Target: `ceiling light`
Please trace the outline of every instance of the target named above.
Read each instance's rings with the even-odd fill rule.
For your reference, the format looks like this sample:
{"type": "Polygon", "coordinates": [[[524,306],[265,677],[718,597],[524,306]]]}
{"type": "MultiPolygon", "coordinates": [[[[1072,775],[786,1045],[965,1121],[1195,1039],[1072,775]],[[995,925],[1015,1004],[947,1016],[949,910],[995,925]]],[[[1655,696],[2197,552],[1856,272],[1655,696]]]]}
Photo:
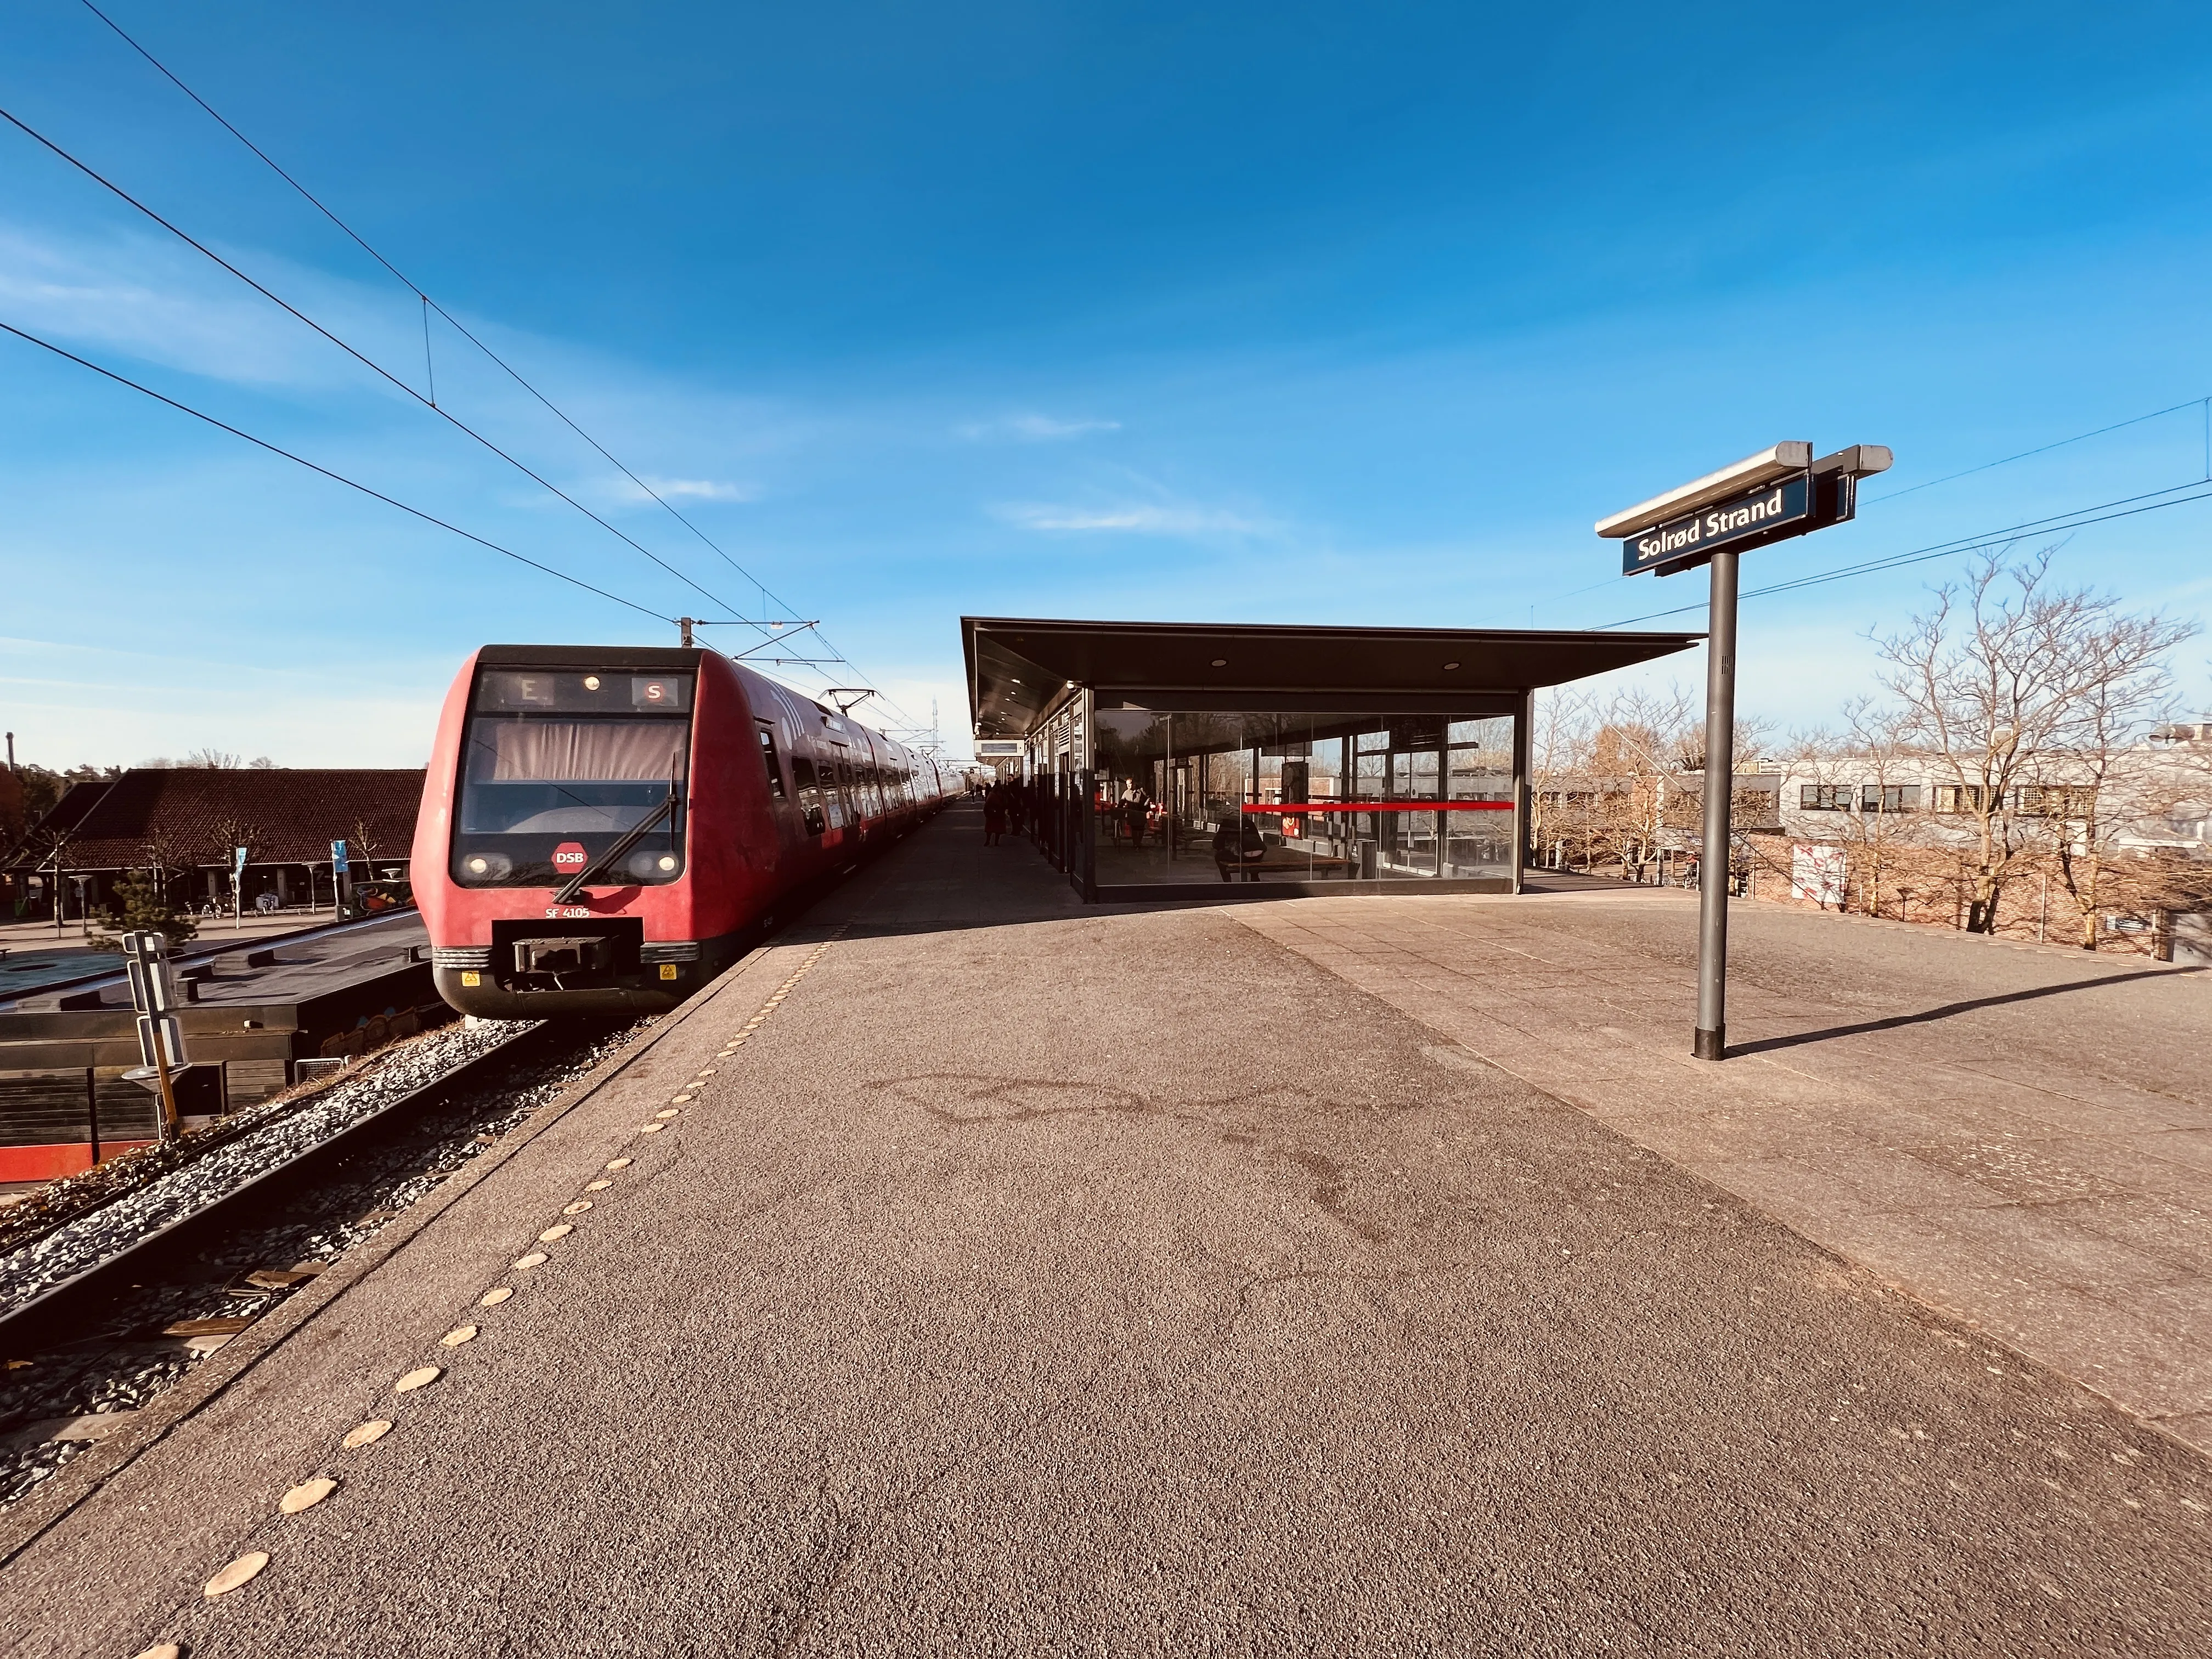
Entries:
{"type": "Polygon", "coordinates": [[[1217,668],[1227,666],[1227,659],[1215,659],[1211,661],[1211,665],[1217,668]]]}
{"type": "Polygon", "coordinates": [[[1447,661],[1442,666],[1446,671],[1452,671],[1459,669],[1462,665],[1457,661],[1447,661]]]}

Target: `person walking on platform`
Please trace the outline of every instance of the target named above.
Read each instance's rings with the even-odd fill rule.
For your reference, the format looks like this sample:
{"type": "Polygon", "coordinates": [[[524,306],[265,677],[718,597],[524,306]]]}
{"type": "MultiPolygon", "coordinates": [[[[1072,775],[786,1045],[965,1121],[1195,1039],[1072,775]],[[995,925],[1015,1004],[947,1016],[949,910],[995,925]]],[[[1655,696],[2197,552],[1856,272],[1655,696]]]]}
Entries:
{"type": "Polygon", "coordinates": [[[997,846],[1006,828],[1006,803],[1001,785],[994,785],[984,791],[983,802],[984,825],[987,846],[997,846]]]}
{"type": "Polygon", "coordinates": [[[1117,804],[1120,818],[1133,848],[1142,845],[1150,803],[1145,793],[1133,778],[1126,783],[1117,804]]]}

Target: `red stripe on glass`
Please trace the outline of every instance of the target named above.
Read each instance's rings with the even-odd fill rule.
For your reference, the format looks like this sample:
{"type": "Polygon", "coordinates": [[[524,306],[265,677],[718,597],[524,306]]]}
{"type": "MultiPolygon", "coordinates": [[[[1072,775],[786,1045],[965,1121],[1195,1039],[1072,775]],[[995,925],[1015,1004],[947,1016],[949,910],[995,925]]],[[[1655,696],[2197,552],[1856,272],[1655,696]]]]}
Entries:
{"type": "Polygon", "coordinates": [[[1243,813],[1279,813],[1297,815],[1362,811],[1512,811],[1514,804],[1510,801],[1454,800],[1326,801],[1268,805],[1243,805],[1243,813]]]}

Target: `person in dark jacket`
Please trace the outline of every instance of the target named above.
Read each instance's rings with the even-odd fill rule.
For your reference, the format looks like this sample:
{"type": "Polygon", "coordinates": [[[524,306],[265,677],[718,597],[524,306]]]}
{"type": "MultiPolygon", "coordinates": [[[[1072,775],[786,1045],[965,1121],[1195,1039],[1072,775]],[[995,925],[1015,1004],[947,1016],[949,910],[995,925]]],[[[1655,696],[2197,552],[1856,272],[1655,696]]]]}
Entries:
{"type": "Polygon", "coordinates": [[[1003,787],[995,783],[985,791],[983,800],[984,825],[987,846],[997,846],[1006,828],[1007,805],[1003,787]]]}
{"type": "Polygon", "coordinates": [[[1151,807],[1150,799],[1138,783],[1133,780],[1126,784],[1119,800],[1117,808],[1122,828],[1133,847],[1141,847],[1151,807]]]}
{"type": "Polygon", "coordinates": [[[1223,823],[1214,837],[1214,856],[1223,881],[1227,882],[1237,879],[1232,872],[1241,871],[1243,881],[1257,882],[1259,867],[1265,857],[1267,849],[1264,836],[1251,816],[1240,812],[1232,819],[1223,823]]]}

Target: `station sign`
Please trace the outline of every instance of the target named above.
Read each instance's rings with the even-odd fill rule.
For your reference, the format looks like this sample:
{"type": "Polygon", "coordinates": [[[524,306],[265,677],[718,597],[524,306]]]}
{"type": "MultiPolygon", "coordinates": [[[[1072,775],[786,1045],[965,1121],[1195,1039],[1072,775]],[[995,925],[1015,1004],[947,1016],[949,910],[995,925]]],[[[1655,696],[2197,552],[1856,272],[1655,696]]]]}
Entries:
{"type": "Polygon", "coordinates": [[[1669,572],[1707,561],[1717,551],[1754,546],[1813,529],[1814,492],[1810,476],[1802,473],[1765,484],[1629,537],[1623,541],[1623,570],[1626,576],[1645,571],[1669,572]]]}

